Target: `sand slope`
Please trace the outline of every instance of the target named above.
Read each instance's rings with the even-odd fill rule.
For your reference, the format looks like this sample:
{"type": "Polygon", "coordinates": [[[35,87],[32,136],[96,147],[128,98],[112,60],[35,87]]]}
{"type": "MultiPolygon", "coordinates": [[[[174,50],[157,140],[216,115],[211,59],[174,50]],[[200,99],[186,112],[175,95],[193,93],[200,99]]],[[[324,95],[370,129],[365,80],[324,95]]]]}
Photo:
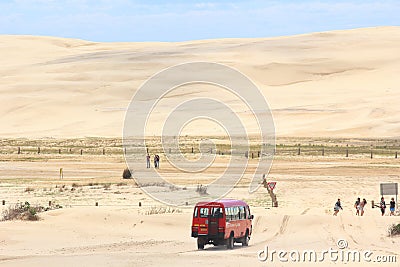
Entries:
{"type": "MultiPolygon", "coordinates": [[[[193,266],[203,266],[213,262],[221,266],[309,266],[316,263],[302,262],[281,262],[276,258],[271,262],[270,256],[265,263],[257,260],[257,252],[268,246],[270,250],[302,251],[311,250],[318,252],[331,248],[337,250],[336,241],[340,237],[348,242],[348,250],[361,251],[369,250],[373,252],[371,259],[379,255],[390,255],[399,257],[399,238],[389,239],[385,236],[386,224],[390,218],[381,218],[377,216],[356,217],[348,211],[337,217],[320,213],[316,210],[312,210],[305,215],[295,211],[281,216],[274,211],[262,209],[255,209],[254,233],[249,247],[243,247],[239,244],[231,251],[222,246],[218,247],[206,246],[206,251],[198,251],[195,239],[190,237],[190,226],[191,214],[189,210],[181,214],[170,214],[146,216],[137,214],[137,209],[121,209],[98,207],[100,208],[76,208],[50,212],[44,216],[42,221],[34,223],[18,222],[3,223],[0,232],[2,237],[1,244],[0,265],[5,266],[117,266],[161,266],[182,266],[189,263],[193,266]]],[[[333,262],[327,256],[322,266],[361,266],[366,262],[339,262],[333,262]]],[[[396,263],[376,263],[370,262],[367,266],[400,266],[396,263]]]]}
{"type": "Polygon", "coordinates": [[[48,136],[121,136],[125,110],[132,96],[142,82],[158,71],[175,64],[193,61],[209,61],[222,63],[236,68],[253,80],[260,88],[272,107],[278,136],[355,136],[359,137],[396,136],[400,135],[400,107],[397,102],[400,96],[400,74],[400,27],[380,27],[352,30],[327,32],[277,38],[255,39],[230,39],[195,41],[175,43],[96,43],[79,40],[44,37],[20,36],[0,36],[0,114],[1,136],[43,137],[48,136]]]}

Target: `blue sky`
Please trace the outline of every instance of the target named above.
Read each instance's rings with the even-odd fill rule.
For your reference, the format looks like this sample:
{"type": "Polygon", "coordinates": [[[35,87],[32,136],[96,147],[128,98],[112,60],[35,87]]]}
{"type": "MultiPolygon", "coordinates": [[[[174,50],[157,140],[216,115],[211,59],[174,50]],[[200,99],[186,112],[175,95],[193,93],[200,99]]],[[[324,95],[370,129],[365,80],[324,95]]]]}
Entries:
{"type": "Polygon", "coordinates": [[[376,1],[362,0],[340,1],[307,0],[303,1],[285,0],[280,1],[258,0],[241,1],[235,0],[186,1],[182,0],[161,1],[157,0],[142,1],[126,0],[0,0],[0,34],[20,34],[54,36],[83,39],[93,41],[117,42],[124,41],[177,41],[218,38],[263,37],[279,36],[340,29],[346,29],[376,26],[400,26],[400,0],[376,1]]]}

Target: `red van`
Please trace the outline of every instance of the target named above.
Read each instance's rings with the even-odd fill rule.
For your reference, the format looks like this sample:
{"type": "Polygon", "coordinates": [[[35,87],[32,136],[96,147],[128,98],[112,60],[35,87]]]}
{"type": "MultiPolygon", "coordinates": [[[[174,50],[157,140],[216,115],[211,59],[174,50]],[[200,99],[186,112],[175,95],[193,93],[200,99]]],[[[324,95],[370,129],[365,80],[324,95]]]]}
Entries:
{"type": "Polygon", "coordinates": [[[235,242],[240,243],[244,246],[248,246],[248,245],[252,231],[252,220],[254,217],[250,212],[250,208],[244,201],[229,199],[209,202],[201,202],[197,203],[194,209],[193,215],[191,236],[197,238],[197,243],[198,249],[204,249],[205,244],[212,244],[216,246],[221,245],[227,245],[227,249],[233,249],[235,242]]]}

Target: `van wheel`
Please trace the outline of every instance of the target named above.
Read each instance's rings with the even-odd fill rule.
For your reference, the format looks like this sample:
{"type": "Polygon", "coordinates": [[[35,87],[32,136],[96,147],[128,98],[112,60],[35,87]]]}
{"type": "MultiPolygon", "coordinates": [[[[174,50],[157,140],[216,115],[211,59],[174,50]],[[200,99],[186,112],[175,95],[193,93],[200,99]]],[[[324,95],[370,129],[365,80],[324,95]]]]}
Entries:
{"type": "Polygon", "coordinates": [[[204,242],[203,244],[202,240],[198,239],[197,242],[197,246],[199,250],[203,250],[204,248],[204,242]]]}
{"type": "Polygon", "coordinates": [[[227,244],[227,249],[233,249],[234,245],[234,237],[232,233],[228,239],[227,244]]]}
{"type": "Polygon", "coordinates": [[[248,246],[249,244],[249,235],[247,230],[244,238],[243,236],[242,246],[248,246]]]}

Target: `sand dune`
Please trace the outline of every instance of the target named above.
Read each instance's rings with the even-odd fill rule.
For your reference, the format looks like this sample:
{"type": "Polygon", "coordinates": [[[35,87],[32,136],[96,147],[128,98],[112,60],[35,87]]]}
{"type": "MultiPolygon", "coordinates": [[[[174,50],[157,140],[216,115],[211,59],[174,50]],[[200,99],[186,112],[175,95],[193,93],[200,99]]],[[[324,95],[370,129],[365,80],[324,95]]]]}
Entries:
{"type": "MultiPolygon", "coordinates": [[[[398,71],[400,67],[400,27],[380,27],[342,31],[337,31],[276,38],[207,40],[176,43],[97,43],[78,40],[47,37],[23,36],[0,36],[0,90],[1,100],[0,111],[1,137],[121,136],[125,110],[132,96],[143,81],[158,71],[175,64],[194,61],[208,61],[222,63],[236,68],[254,81],[262,91],[273,111],[278,136],[322,136],[391,137],[400,135],[400,108],[397,102],[400,95],[398,71]]],[[[196,88],[187,94],[196,94],[202,89],[196,88]]],[[[208,96],[210,91],[206,89],[202,92],[208,96]]],[[[224,97],[222,91],[218,95],[224,97]]]]}

